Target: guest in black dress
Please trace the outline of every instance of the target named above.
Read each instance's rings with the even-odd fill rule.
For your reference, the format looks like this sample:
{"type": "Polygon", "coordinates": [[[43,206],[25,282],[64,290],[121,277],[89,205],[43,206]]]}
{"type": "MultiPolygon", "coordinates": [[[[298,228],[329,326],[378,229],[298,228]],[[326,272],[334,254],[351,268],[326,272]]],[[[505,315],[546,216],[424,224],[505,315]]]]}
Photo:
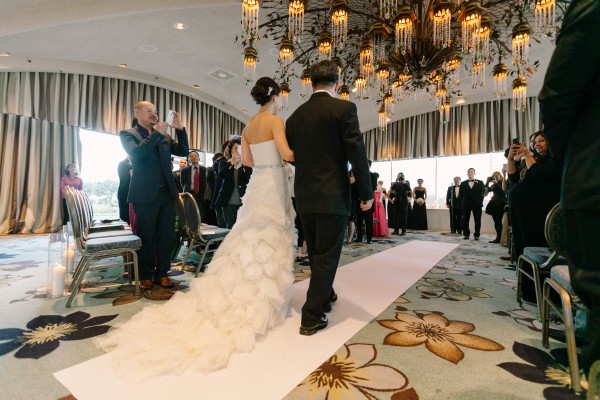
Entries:
{"type": "Polygon", "coordinates": [[[427,217],[426,205],[427,195],[427,189],[422,186],[423,182],[423,179],[417,179],[418,186],[413,189],[413,195],[414,201],[413,205],[414,221],[414,229],[419,230],[428,230],[427,217]]]}
{"type": "Polygon", "coordinates": [[[506,202],[505,193],[503,189],[503,178],[501,172],[495,171],[492,176],[487,178],[486,185],[493,194],[492,198],[486,207],[485,212],[490,215],[491,215],[494,221],[494,226],[496,233],[496,238],[489,243],[499,243],[502,235],[502,219],[504,214],[504,210],[506,202]]]}

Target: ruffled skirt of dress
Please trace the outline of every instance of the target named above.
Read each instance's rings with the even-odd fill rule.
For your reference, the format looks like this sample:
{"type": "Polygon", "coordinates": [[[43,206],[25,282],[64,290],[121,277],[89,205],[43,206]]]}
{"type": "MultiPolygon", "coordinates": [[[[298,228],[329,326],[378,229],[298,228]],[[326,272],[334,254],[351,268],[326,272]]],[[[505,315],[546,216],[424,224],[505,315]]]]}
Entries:
{"type": "Polygon", "coordinates": [[[227,366],[230,355],[235,352],[250,352],[258,339],[265,336],[268,330],[282,323],[286,317],[293,280],[293,262],[295,234],[293,222],[295,214],[287,190],[287,184],[283,168],[255,169],[249,183],[234,227],[220,246],[203,276],[192,280],[189,292],[177,293],[165,304],[147,306],[127,322],[112,329],[105,335],[96,340],[97,346],[111,353],[111,363],[119,376],[132,381],[142,381],[153,376],[182,373],[187,370],[210,372],[227,366]]]}

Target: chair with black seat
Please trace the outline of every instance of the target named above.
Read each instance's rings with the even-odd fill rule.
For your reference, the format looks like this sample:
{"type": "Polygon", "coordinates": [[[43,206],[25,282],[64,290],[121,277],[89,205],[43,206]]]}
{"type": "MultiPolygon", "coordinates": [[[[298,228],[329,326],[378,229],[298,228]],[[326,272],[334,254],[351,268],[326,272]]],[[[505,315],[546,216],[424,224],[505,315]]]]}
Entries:
{"type": "Polygon", "coordinates": [[[141,238],[132,234],[126,234],[124,235],[119,232],[119,236],[102,235],[102,237],[92,237],[93,234],[87,236],[83,234],[83,229],[85,228],[84,211],[75,199],[78,195],[76,190],[71,188],[67,188],[66,193],[67,207],[70,219],[72,223],[74,239],[78,251],[81,257],[74,271],[72,282],[69,289],[71,293],[66,305],[69,309],[75,296],[78,292],[82,281],[87,271],[93,268],[105,268],[109,266],[122,265],[129,267],[129,283],[131,283],[131,276],[136,277],[135,282],[135,293],[139,296],[138,264],[136,251],[141,247],[141,238]],[[122,261],[116,261],[100,264],[92,264],[95,260],[110,258],[121,259],[122,256],[122,261]]]}
{"type": "Polygon", "coordinates": [[[188,250],[184,258],[184,263],[193,249],[201,255],[199,262],[194,271],[194,276],[197,277],[201,269],[206,256],[213,253],[217,250],[219,243],[223,241],[230,230],[225,228],[221,228],[210,225],[202,224],[200,214],[199,208],[193,196],[189,193],[186,193],[182,196],[188,230],[187,233],[190,239],[188,250]]]}
{"type": "MultiPolygon", "coordinates": [[[[183,204],[182,193],[180,193],[175,203],[176,217],[177,215],[176,238],[177,242],[171,261],[174,262],[177,258],[178,255],[185,240],[189,240],[187,220],[185,214],[185,210],[183,204]]],[[[180,270],[184,267],[187,260],[187,256],[188,252],[182,262],[182,266],[180,270]]]]}
{"type": "MultiPolygon", "coordinates": [[[[522,296],[523,276],[527,277],[533,281],[538,311],[538,315],[541,319],[542,293],[542,286],[545,278],[549,276],[551,268],[555,265],[560,264],[566,264],[566,259],[554,247],[525,247],[522,254],[519,258],[517,264],[517,300],[520,305],[522,302],[522,296]]],[[[557,203],[547,215],[545,223],[545,236],[548,243],[555,243],[560,235],[564,235],[564,216],[557,203]]]]}

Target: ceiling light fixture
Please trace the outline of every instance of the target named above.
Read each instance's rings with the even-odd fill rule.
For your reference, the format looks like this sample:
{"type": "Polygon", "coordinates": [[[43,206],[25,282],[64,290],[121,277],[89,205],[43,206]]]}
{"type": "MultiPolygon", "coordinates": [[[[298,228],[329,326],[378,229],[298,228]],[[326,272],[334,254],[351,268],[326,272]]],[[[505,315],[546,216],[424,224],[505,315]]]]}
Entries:
{"type": "Polygon", "coordinates": [[[173,27],[178,30],[184,30],[188,27],[187,26],[185,23],[177,22],[173,24],[173,27]]]}
{"type": "Polygon", "coordinates": [[[0,57],[5,57],[10,56],[11,53],[9,52],[0,52],[0,57]]]}
{"type": "Polygon", "coordinates": [[[118,66],[122,68],[127,68],[128,66],[129,65],[123,63],[118,65],[118,66]]]}

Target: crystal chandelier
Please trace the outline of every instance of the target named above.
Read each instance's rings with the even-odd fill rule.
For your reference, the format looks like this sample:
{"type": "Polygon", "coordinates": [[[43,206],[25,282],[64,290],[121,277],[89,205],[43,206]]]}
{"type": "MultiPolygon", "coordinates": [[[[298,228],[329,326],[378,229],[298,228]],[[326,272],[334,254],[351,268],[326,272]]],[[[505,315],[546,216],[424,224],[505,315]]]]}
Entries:
{"type": "Polygon", "coordinates": [[[388,92],[384,95],[383,102],[384,108],[387,115],[392,115],[394,111],[394,98],[392,94],[393,93],[388,92]]]}
{"type": "Polygon", "coordinates": [[[339,98],[345,100],[349,100],[350,94],[349,87],[346,85],[341,85],[339,89],[339,98]]]}
{"type": "Polygon", "coordinates": [[[281,111],[287,111],[288,109],[288,100],[289,94],[291,91],[289,86],[288,83],[284,82],[280,84],[280,96],[282,101],[281,104],[281,108],[280,106],[281,111]]]}
{"type": "Polygon", "coordinates": [[[378,112],[379,120],[379,127],[380,131],[385,131],[387,128],[388,119],[388,115],[385,109],[385,105],[381,103],[381,105],[378,112]]]}
{"type": "Polygon", "coordinates": [[[512,84],[513,100],[513,108],[517,111],[525,111],[527,102],[526,103],[527,89],[526,79],[520,75],[514,80],[512,84]]]}
{"type": "MultiPolygon", "coordinates": [[[[242,0],[242,36],[236,40],[244,50],[244,75],[249,82],[253,79],[257,56],[254,43],[261,37],[261,48],[272,42],[279,48],[280,62],[275,78],[292,86],[300,79],[302,84],[301,96],[306,97],[312,92],[309,66],[321,60],[330,59],[338,65],[341,87],[354,86],[339,92],[340,96],[363,100],[379,101],[378,106],[385,105],[384,99],[391,97],[395,103],[411,98],[425,98],[436,99],[436,108],[445,110],[450,107],[450,100],[462,90],[461,69],[465,69],[471,77],[471,85],[476,88],[483,87],[490,75],[494,75],[494,96],[504,96],[507,90],[507,76],[513,72],[518,77],[513,85],[514,93],[526,93],[525,77],[529,60],[530,37],[533,33],[528,23],[535,24],[535,32],[550,34],[561,19],[569,0],[373,0],[325,0],[318,2],[303,0],[242,0]],[[512,50],[512,63],[493,65],[492,61],[512,50]],[[445,97],[435,94],[442,86],[446,92],[445,97]],[[259,1],[263,22],[257,22],[259,1]]],[[[522,104],[515,99],[515,109],[523,109],[522,104]]],[[[384,107],[385,121],[392,114],[384,107]]]]}

